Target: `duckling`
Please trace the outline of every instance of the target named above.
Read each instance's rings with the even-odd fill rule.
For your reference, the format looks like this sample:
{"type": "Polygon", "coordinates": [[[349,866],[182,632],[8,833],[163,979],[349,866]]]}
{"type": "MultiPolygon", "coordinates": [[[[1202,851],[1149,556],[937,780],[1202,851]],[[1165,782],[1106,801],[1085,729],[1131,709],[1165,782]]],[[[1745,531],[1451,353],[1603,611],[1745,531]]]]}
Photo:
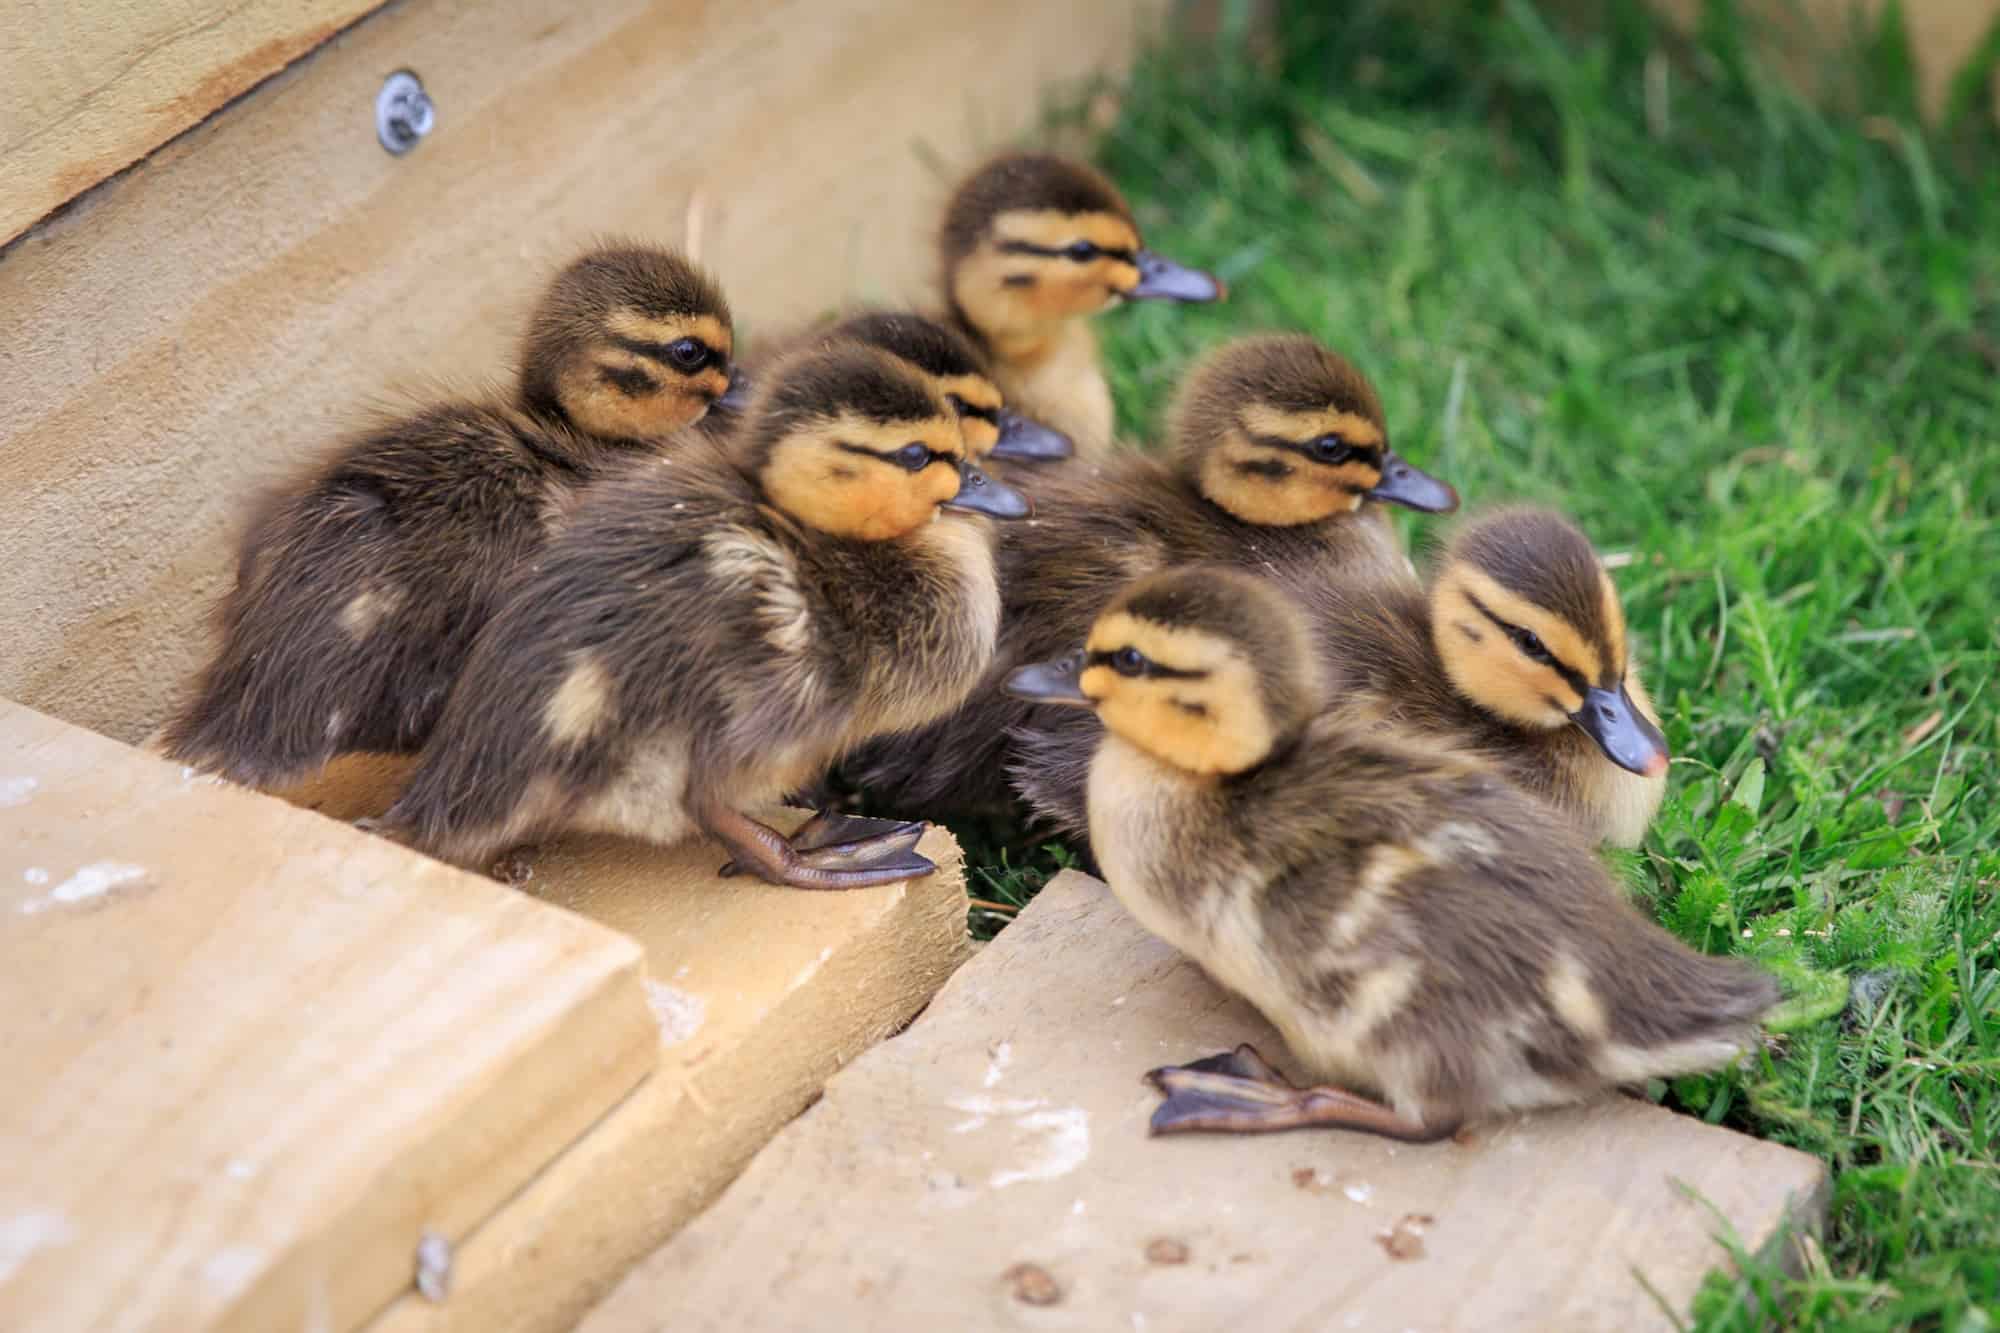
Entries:
{"type": "Polygon", "coordinates": [[[1099,172],[1079,162],[1049,154],[1012,152],[987,161],[960,184],[947,205],[940,235],[945,294],[953,321],[989,355],[1008,404],[1069,436],[1086,457],[1108,448],[1115,428],[1113,405],[1087,318],[1126,300],[1217,301],[1226,293],[1220,280],[1144,249],[1132,212],[1115,186],[1099,172]]]}
{"type": "Polygon", "coordinates": [[[922,375],[885,353],[850,342],[805,349],[762,375],[747,416],[729,450],[688,431],[666,463],[637,464],[598,481],[481,634],[404,792],[373,827],[445,858],[476,866],[519,841],[567,829],[617,833],[668,844],[705,831],[728,846],[736,866],[797,888],[844,889],[927,873],[933,866],[912,850],[923,824],[822,815],[789,841],[744,811],[801,788],[856,743],[882,732],[917,726],[958,705],[984,671],[996,643],[999,603],[990,524],[938,519],[942,510],[1022,518],[1026,501],[967,462],[956,414],[922,375]]]}
{"type": "MultiPolygon", "coordinates": [[[[1037,474],[1038,519],[1002,533],[1003,632],[989,687],[1015,665],[1053,654],[1084,633],[1103,601],[1124,581],[1178,564],[1214,560],[1270,574],[1300,588],[1353,577],[1409,577],[1407,562],[1380,508],[1386,502],[1434,513],[1456,508],[1456,492],[1393,453],[1378,396],[1362,372],[1308,335],[1282,334],[1240,338],[1214,350],[1185,376],[1168,416],[1169,458],[1119,450],[1095,466],[1037,474]]],[[[887,738],[842,769],[886,809],[980,808],[1007,801],[1010,789],[1059,832],[1082,836],[1084,778],[1097,729],[1090,716],[1032,709],[993,688],[984,688],[957,714],[916,736],[887,738]]]]}
{"type": "Polygon", "coordinates": [[[1477,750],[1518,783],[1563,810],[1586,839],[1636,847],[1662,802],[1669,756],[1659,719],[1631,655],[1621,599],[1586,537],[1563,516],[1543,509],[1515,507],[1490,512],[1465,525],[1448,544],[1427,592],[1396,580],[1329,582],[1301,590],[1338,695],[1359,720],[1385,720],[1477,750]]]}
{"type": "Polygon", "coordinates": [[[539,548],[578,485],[620,457],[645,453],[698,418],[727,390],[733,331],[728,307],[714,280],[675,254],[642,246],[616,245],[593,250],[563,269],[533,311],[523,343],[517,403],[450,401],[380,426],[340,446],[303,481],[262,500],[241,540],[236,583],[217,608],[222,643],[160,740],[168,756],[267,789],[307,776],[338,755],[353,751],[410,753],[426,740],[464,655],[514,569],[539,548]]]}
{"type": "Polygon", "coordinates": [[[1467,1121],[1587,1099],[1626,1084],[1718,1067],[1756,1040],[1758,1019],[1779,999],[1774,981],[1743,963],[1697,954],[1630,908],[1588,848],[1485,761],[1404,734],[1355,731],[1326,700],[1307,622],[1273,583],[1219,566],[1189,566],[1142,580],[1119,593],[1092,625],[1082,653],[1016,670],[1005,687],[1023,698],[1092,708],[1104,727],[1089,773],[1090,844],[1113,892],[1138,921],[1260,1009],[1313,1076],[1339,1085],[1294,1088],[1250,1047],[1148,1075],[1168,1097],[1151,1118],[1153,1133],[1336,1126],[1421,1141],[1449,1134],[1467,1121]]]}
{"type": "MultiPolygon", "coordinates": [[[[766,363],[805,344],[850,340],[873,346],[901,359],[929,377],[958,414],[969,456],[976,464],[989,458],[1037,462],[1068,458],[1074,449],[1067,436],[1006,407],[986,359],[962,333],[942,322],[913,312],[868,309],[778,342],[779,353],[759,353],[752,364],[766,363]]],[[[733,383],[740,390],[755,372],[739,369],[733,383]]],[[[726,411],[716,411],[706,421],[730,422],[726,411]]]]}

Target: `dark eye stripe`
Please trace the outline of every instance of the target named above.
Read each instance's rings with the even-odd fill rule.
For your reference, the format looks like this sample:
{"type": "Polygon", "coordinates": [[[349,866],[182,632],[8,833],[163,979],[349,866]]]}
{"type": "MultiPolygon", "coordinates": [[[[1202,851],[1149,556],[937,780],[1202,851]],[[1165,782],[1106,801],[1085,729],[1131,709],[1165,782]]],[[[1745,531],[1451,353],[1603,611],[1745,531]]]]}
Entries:
{"type": "Polygon", "coordinates": [[[1332,464],[1315,457],[1308,446],[1279,436],[1246,432],[1246,437],[1254,444],[1297,454],[1321,466],[1343,466],[1349,463],[1361,463],[1380,471],[1382,464],[1382,453],[1379,447],[1359,444],[1350,444],[1350,456],[1332,464]]]}
{"type": "MultiPolygon", "coordinates": [[[[1068,246],[1057,247],[1045,246],[1019,240],[1003,240],[996,247],[1003,253],[1027,254],[1053,258],[1075,258],[1068,254],[1068,246]]],[[[1136,266],[1136,250],[1103,246],[1095,246],[1092,254],[1074,262],[1086,262],[1100,258],[1108,258],[1136,266]]]]}
{"type": "MultiPolygon", "coordinates": [[[[873,458],[901,469],[905,466],[896,457],[898,450],[882,451],[843,441],[836,441],[837,447],[844,451],[873,458]]],[[[941,462],[950,463],[956,465],[960,460],[957,454],[933,448],[930,463],[925,466],[941,462]]]]}
{"type": "Polygon", "coordinates": [[[636,339],[614,334],[610,338],[611,342],[622,349],[647,358],[681,374],[697,373],[723,359],[716,350],[700,339],[689,336],[687,340],[693,342],[702,349],[703,358],[700,364],[690,368],[682,366],[671,354],[672,343],[636,339]]]}
{"type": "MultiPolygon", "coordinates": [[[[1588,687],[1585,676],[1560,659],[1544,642],[1544,648],[1549,652],[1550,664],[1580,696],[1587,693],[1588,687]]],[[[1474,594],[1467,589],[1464,594],[1475,609],[1511,638],[1524,632],[1523,627],[1515,625],[1497,615],[1474,594]]]]}
{"type": "MultiPolygon", "coordinates": [[[[1191,670],[1171,668],[1146,659],[1140,675],[1148,678],[1194,680],[1208,678],[1209,672],[1201,670],[1191,670]]],[[[1114,659],[1117,650],[1088,652],[1085,659],[1085,668],[1096,666],[1110,666],[1115,670],[1114,659]]]]}
{"type": "Polygon", "coordinates": [[[950,401],[959,415],[971,417],[993,424],[998,425],[998,410],[993,408],[974,406],[956,395],[950,395],[950,401]]]}

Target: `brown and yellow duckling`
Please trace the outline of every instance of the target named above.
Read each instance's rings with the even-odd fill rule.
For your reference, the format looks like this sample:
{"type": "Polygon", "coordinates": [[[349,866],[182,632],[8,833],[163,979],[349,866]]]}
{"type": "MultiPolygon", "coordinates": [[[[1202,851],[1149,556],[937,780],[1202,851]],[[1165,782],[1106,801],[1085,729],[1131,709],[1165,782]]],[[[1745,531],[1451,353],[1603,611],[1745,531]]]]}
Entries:
{"type": "MultiPolygon", "coordinates": [[[[880,349],[911,365],[930,379],[958,414],[967,449],[974,462],[994,458],[1009,461],[1041,462],[1068,458],[1074,447],[1068,437],[1007,407],[987,360],[960,331],[941,321],[908,311],[865,310],[778,342],[778,350],[767,354],[760,348],[747,372],[738,368],[731,395],[739,393],[763,366],[799,348],[850,340],[880,349]]],[[[706,420],[725,425],[733,420],[728,411],[719,411],[706,420]]]]}
{"type": "MultiPolygon", "coordinates": [[[[1389,502],[1426,512],[1447,512],[1458,504],[1454,490],[1394,454],[1377,394],[1367,378],[1342,358],[1306,335],[1265,335],[1232,340],[1189,371],[1169,413],[1169,451],[1164,459],[1121,449],[1094,467],[1052,469],[1036,478],[1037,520],[1002,533],[1003,632],[990,685],[1014,665],[1057,654],[1085,632],[1106,598],[1131,578],[1195,561],[1215,561],[1270,575],[1299,588],[1362,577],[1408,577],[1408,564],[1380,507],[1389,502]]],[[[844,767],[844,773],[886,809],[913,810],[991,806],[1016,791],[1042,820],[1073,836],[1084,831],[1083,782],[1097,727],[1088,716],[1039,710],[985,687],[957,714],[914,736],[887,738],[844,767]]]]}
{"type": "Polygon", "coordinates": [[[270,787],[308,776],[337,755],[354,751],[410,753],[425,741],[475,634],[518,565],[541,546],[576,488],[617,460],[649,452],[702,416],[727,389],[733,333],[728,307],[714,280],[675,254],[648,247],[618,244],[589,252],[558,274],[533,311],[522,349],[517,402],[450,401],[380,426],[342,445],[303,481],[264,500],[241,541],[236,584],[218,607],[222,643],[161,739],[169,755],[247,784],[270,787]]]}
{"type": "Polygon", "coordinates": [[[1383,720],[1477,751],[1521,785],[1563,810],[1586,839],[1622,846],[1637,846],[1662,801],[1669,756],[1658,718],[1633,659],[1619,594],[1585,536],[1559,514],[1536,508],[1508,508],[1485,514],[1463,526],[1447,544],[1427,592],[1402,581],[1332,582],[1301,589],[1336,695],[1359,722],[1383,720]]]}
{"type": "Polygon", "coordinates": [[[375,827],[449,859],[477,866],[515,843],[564,830],[611,832],[667,844],[706,832],[726,844],[738,864],[772,881],[807,888],[846,888],[904,878],[933,868],[912,850],[923,825],[822,815],[789,841],[746,812],[809,784],[850,747],[878,734],[918,726],[958,705],[988,665],[997,635],[999,604],[990,525],[943,517],[951,509],[1009,519],[1029,512],[1021,496],[971,467],[954,411],[920,374],[883,352],[849,343],[805,350],[762,375],[746,419],[727,449],[688,431],[669,465],[636,465],[597,482],[480,636],[405,792],[375,827]]]}
{"type": "Polygon", "coordinates": [[[1087,705],[1104,724],[1087,787],[1091,846],[1114,893],[1142,924],[1258,1008],[1322,1087],[1295,1088],[1248,1048],[1148,1075],[1169,1096],[1153,1116],[1153,1131],[1249,1131],[1324,1124],[1425,1141],[1485,1117],[1584,1100],[1622,1085],[1719,1067],[1756,1040],[1758,1019],[1779,999],[1773,980],[1740,962],[1696,954],[1630,908],[1584,843],[1538,815],[1536,802],[1479,759],[1399,733],[1356,731],[1326,700],[1308,625],[1273,583],[1216,566],[1194,566],[1145,579],[1119,594],[1093,624],[1082,653],[1015,672],[1007,688],[1033,700],[1087,705]]]}
{"type": "Polygon", "coordinates": [[[1097,170],[1057,155],[1013,152],[991,159],[962,181],[947,205],[940,238],[945,292],[952,320],[989,356],[1008,405],[1069,436],[1084,456],[1095,456],[1111,443],[1115,413],[1088,318],[1128,300],[1216,301],[1225,295],[1219,280],[1145,249],[1132,212],[1115,186],[1097,170]]]}

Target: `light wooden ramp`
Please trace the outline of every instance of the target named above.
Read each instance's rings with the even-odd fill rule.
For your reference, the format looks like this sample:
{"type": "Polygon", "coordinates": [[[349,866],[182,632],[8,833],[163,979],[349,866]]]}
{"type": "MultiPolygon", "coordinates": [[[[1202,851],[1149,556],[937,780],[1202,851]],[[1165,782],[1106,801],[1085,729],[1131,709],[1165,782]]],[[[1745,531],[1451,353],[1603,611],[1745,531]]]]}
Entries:
{"type": "MultiPolygon", "coordinates": [[[[409,1294],[371,1326],[370,1333],[568,1329],[625,1271],[714,1198],[764,1144],[803,1108],[841,1064],[909,1021],[964,958],[967,949],[961,856],[948,833],[935,829],[919,847],[940,869],[923,880],[858,891],[815,894],[713,875],[727,854],[711,844],[661,849],[613,839],[568,839],[523,858],[524,890],[633,935],[646,947],[649,998],[660,1019],[659,1071],[457,1251],[450,1299],[439,1305],[409,1294]]],[[[352,756],[284,795],[303,805],[348,820],[385,809],[409,764],[380,756],[352,756]]],[[[789,829],[804,817],[800,812],[774,812],[772,822],[789,829]]]]}
{"type": "Polygon", "coordinates": [[[1669,1326],[1648,1286],[1680,1311],[1724,1252],[1711,1238],[1721,1216],[1753,1248],[1772,1241],[1787,1220],[1817,1217],[1825,1176],[1818,1160],[1627,1099],[1500,1124],[1467,1143],[1416,1147],[1338,1132],[1148,1140],[1145,1124],[1158,1096],[1139,1082],[1144,1069],[1254,1041],[1269,1055],[1284,1049],[1268,1026],[1130,921],[1098,882],[1072,873],[1056,879],[1011,928],[952,979],[919,1022],[833,1078],[820,1102],[776,1139],[713,1208],[645,1262],[579,1327],[586,1333],[719,1329],[1028,1328],[1109,1330],[1250,1329],[1628,1329],[1669,1326]]]}
{"type": "Polygon", "coordinates": [[[350,1329],[410,1286],[423,1231],[458,1240],[632,1089],[656,1062],[660,1033],[641,982],[639,948],[613,931],[268,798],[215,783],[101,737],[0,700],[0,1107],[0,1327],[10,1332],[91,1330],[350,1329]]]}

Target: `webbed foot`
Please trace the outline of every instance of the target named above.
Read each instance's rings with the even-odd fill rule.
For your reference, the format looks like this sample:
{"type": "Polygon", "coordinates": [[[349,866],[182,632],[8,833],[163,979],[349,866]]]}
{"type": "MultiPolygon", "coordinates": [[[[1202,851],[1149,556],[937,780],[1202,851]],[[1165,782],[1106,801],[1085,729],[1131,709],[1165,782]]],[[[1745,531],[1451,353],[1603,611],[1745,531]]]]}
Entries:
{"type": "Polygon", "coordinates": [[[1255,1133],[1306,1127],[1327,1127],[1352,1129],[1412,1142],[1427,1142],[1452,1134],[1457,1124],[1434,1129],[1379,1102],[1328,1085],[1300,1088],[1278,1073],[1253,1047],[1245,1043],[1232,1050],[1184,1065],[1155,1068],[1144,1077],[1167,1096],[1151,1117],[1149,1132],[1155,1135],[1194,1132],[1255,1133]]]}
{"type": "Polygon", "coordinates": [[[735,855],[718,873],[725,877],[747,871],[773,883],[808,889],[841,889],[865,887],[924,876],[936,871],[935,863],[913,850],[929,826],[919,821],[895,821],[828,813],[817,814],[788,839],[769,827],[736,811],[711,810],[704,823],[735,855]]]}

